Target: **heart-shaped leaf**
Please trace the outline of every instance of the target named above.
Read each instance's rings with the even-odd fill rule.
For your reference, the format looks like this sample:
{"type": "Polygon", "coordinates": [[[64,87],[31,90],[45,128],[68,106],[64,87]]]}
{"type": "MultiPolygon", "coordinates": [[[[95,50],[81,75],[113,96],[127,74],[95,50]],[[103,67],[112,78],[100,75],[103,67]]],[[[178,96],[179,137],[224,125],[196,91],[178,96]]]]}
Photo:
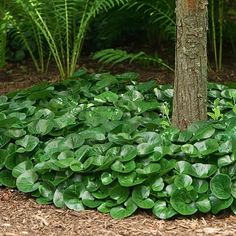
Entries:
{"type": "Polygon", "coordinates": [[[125,218],[133,214],[137,209],[137,205],[133,202],[132,198],[129,198],[123,205],[112,208],[111,207],[110,213],[111,217],[115,219],[120,219],[125,218]]]}
{"type": "Polygon", "coordinates": [[[197,208],[195,204],[192,200],[190,196],[190,193],[183,189],[179,190],[176,190],[172,195],[170,199],[170,202],[172,206],[176,211],[182,215],[191,215],[197,212],[198,209],[197,208]]]}
{"type": "Polygon", "coordinates": [[[17,177],[16,181],[16,185],[19,190],[26,193],[36,191],[34,190],[38,189],[40,183],[36,182],[38,180],[38,176],[35,171],[31,170],[27,170],[17,177]]]}
{"type": "Polygon", "coordinates": [[[212,192],[217,198],[222,199],[226,199],[230,198],[231,194],[231,184],[232,186],[231,180],[229,176],[225,174],[217,174],[211,179],[210,184],[210,188],[212,192]]]}
{"type": "Polygon", "coordinates": [[[161,219],[165,220],[163,219],[168,219],[176,215],[178,213],[171,207],[173,206],[167,206],[167,203],[165,201],[159,200],[157,201],[156,201],[154,206],[152,210],[153,213],[157,218],[161,219]]]}
{"type": "Polygon", "coordinates": [[[145,209],[150,209],[154,206],[154,202],[150,197],[150,187],[142,185],[142,186],[135,187],[132,193],[132,200],[136,203],[138,207],[145,209]]]}
{"type": "Polygon", "coordinates": [[[29,135],[24,136],[22,139],[17,140],[16,143],[19,147],[20,146],[22,147],[18,148],[17,152],[20,153],[29,152],[35,149],[35,148],[39,143],[39,139],[37,137],[29,135]]]}

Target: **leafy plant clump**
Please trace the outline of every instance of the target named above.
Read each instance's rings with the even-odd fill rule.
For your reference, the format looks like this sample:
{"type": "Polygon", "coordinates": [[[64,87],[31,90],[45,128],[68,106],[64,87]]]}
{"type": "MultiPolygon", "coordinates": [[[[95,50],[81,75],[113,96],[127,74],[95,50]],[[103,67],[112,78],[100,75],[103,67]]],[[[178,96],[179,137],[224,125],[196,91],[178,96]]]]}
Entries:
{"type": "Polygon", "coordinates": [[[169,85],[157,85],[155,81],[143,82],[136,82],[137,74],[133,73],[126,73],[118,75],[104,74],[88,74],[82,70],[76,73],[72,79],[63,81],[57,84],[44,83],[25,90],[0,97],[0,186],[15,188],[25,193],[30,193],[40,204],[49,204],[54,203],[56,207],[66,207],[79,211],[88,208],[97,208],[99,212],[108,213],[114,218],[118,219],[130,216],[139,209],[148,209],[157,217],[161,219],[167,219],[177,215],[191,215],[197,212],[216,214],[224,209],[230,208],[236,213],[236,135],[236,107],[235,103],[236,93],[234,89],[226,86],[215,84],[209,84],[209,111],[210,121],[193,124],[184,132],[170,126],[169,114],[173,91],[169,85]]]}

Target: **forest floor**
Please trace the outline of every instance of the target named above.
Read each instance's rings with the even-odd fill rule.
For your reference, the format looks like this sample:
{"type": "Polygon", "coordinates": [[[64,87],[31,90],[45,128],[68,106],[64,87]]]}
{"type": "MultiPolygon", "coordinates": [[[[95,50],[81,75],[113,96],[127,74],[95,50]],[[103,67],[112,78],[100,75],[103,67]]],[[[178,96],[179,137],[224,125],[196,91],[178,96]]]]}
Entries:
{"type": "MultiPolygon", "coordinates": [[[[103,214],[93,211],[76,212],[68,209],[58,209],[51,205],[39,205],[30,197],[15,190],[0,188],[0,236],[21,236],[25,235],[36,236],[52,236],[57,235],[68,236],[72,235],[87,236],[100,236],[146,236],[191,235],[221,235],[223,236],[236,235],[236,216],[226,213],[222,213],[218,216],[206,215],[199,215],[192,217],[180,217],[167,221],[159,220],[147,212],[140,212],[127,219],[121,220],[114,220],[109,215],[103,214]]],[[[45,80],[54,82],[59,79],[55,70],[43,75],[36,73],[32,68],[25,65],[20,65],[12,64],[1,70],[0,71],[0,94],[2,94],[31,86],[37,83],[45,80]]],[[[91,72],[96,71],[109,70],[115,73],[120,73],[130,71],[139,72],[141,80],[155,79],[160,83],[173,83],[174,74],[171,72],[150,68],[146,68],[135,65],[124,65],[113,67],[102,67],[89,60],[83,58],[81,66],[86,68],[91,72]]],[[[216,73],[210,70],[209,77],[210,81],[223,83],[236,82],[236,64],[224,69],[223,73],[216,73]]]]}

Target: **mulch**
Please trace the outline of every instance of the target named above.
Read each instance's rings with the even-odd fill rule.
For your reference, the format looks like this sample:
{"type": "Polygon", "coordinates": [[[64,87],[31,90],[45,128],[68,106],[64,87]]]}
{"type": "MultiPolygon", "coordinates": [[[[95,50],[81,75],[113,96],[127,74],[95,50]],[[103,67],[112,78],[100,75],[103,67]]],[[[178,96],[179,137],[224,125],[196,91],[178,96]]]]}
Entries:
{"type": "MultiPolygon", "coordinates": [[[[0,188],[0,236],[52,236],[56,235],[69,236],[75,235],[84,236],[100,236],[158,236],[181,235],[186,236],[191,235],[221,235],[223,236],[236,235],[236,216],[227,213],[223,213],[217,216],[207,215],[200,215],[192,217],[182,217],[166,221],[157,219],[149,212],[139,212],[130,218],[121,220],[114,220],[109,215],[103,214],[93,210],[78,212],[66,209],[58,209],[51,205],[40,205],[36,203],[34,199],[15,190],[0,188]]],[[[42,81],[56,82],[59,78],[54,69],[46,74],[40,74],[34,71],[31,66],[26,67],[28,62],[24,65],[19,65],[15,64],[9,65],[5,68],[0,70],[0,95],[31,86],[42,81]]],[[[145,68],[133,65],[123,65],[115,67],[106,67],[102,68],[97,64],[84,58],[80,66],[86,67],[91,72],[96,71],[109,70],[115,73],[127,72],[128,70],[138,72],[143,80],[155,79],[159,83],[173,83],[174,74],[155,68],[145,68]]],[[[222,83],[231,82],[236,82],[236,72],[234,67],[226,69],[223,73],[218,73],[211,71],[209,74],[209,80],[222,83]]]]}
{"type": "Polygon", "coordinates": [[[144,212],[140,212],[129,218],[121,220],[114,220],[108,215],[97,212],[98,211],[89,210],[78,212],[66,209],[58,209],[50,205],[39,205],[31,198],[15,190],[5,189],[0,189],[0,236],[55,236],[57,235],[70,236],[74,235],[85,236],[158,236],[181,235],[186,236],[209,235],[232,236],[236,234],[236,216],[224,214],[217,216],[210,215],[184,218],[178,218],[166,221],[157,219],[149,213],[144,212]]]}

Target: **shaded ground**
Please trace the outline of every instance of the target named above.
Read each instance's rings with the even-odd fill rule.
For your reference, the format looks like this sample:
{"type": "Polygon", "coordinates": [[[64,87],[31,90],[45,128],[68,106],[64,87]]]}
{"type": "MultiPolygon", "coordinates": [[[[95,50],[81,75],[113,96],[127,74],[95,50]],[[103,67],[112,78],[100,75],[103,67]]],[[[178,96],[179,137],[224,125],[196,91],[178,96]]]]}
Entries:
{"type": "Polygon", "coordinates": [[[156,236],[182,235],[184,236],[205,235],[217,235],[228,236],[236,234],[236,216],[227,215],[213,216],[208,215],[203,217],[198,217],[186,219],[180,218],[167,221],[159,220],[148,214],[141,212],[130,218],[122,220],[115,220],[107,215],[92,211],[77,212],[63,209],[57,209],[53,206],[39,205],[25,195],[12,190],[0,189],[0,236],[21,236],[25,235],[36,236],[52,236],[60,235],[67,236],[71,235],[88,236],[156,236]]]}
{"type": "MultiPolygon", "coordinates": [[[[23,88],[31,86],[36,83],[43,81],[49,81],[54,82],[60,79],[56,70],[52,68],[48,73],[44,74],[37,73],[34,68],[29,62],[25,62],[25,64],[9,64],[4,68],[0,70],[0,94],[2,94],[13,91],[23,88]]],[[[87,58],[80,59],[80,63],[77,68],[82,67],[86,68],[90,72],[95,72],[97,73],[106,71],[110,71],[113,73],[121,73],[129,71],[133,71],[139,73],[141,80],[147,80],[152,79],[157,80],[157,82],[161,84],[166,83],[173,83],[174,77],[174,73],[170,71],[164,70],[159,69],[154,67],[148,67],[132,64],[124,64],[113,66],[104,66],[93,61],[87,58]]],[[[222,72],[218,73],[211,69],[209,69],[209,81],[212,81],[221,83],[236,82],[236,62],[230,61],[231,65],[225,66],[222,72]]]]}
{"type": "MultiPolygon", "coordinates": [[[[147,213],[140,212],[134,216],[124,220],[113,220],[110,216],[93,211],[77,212],[64,209],[57,209],[53,206],[38,205],[33,199],[14,190],[0,189],[0,236],[19,236],[24,235],[41,236],[49,236],[60,235],[67,236],[71,235],[88,236],[92,235],[97,236],[101,235],[106,236],[144,236],[189,235],[236,235],[236,216],[225,214],[215,217],[216,216],[207,215],[188,218],[179,218],[167,221],[159,220],[147,213]]],[[[43,75],[38,74],[30,67],[15,64],[8,66],[0,71],[0,94],[6,93],[30,86],[41,81],[47,80],[53,82],[58,80],[59,78],[55,70],[53,70],[47,74],[43,75]]],[[[85,66],[90,72],[97,71],[110,70],[114,73],[120,73],[130,71],[134,71],[140,73],[142,80],[154,79],[161,83],[173,83],[173,73],[151,68],[144,68],[136,65],[124,65],[113,67],[103,67],[84,58],[80,66],[85,66]]],[[[236,82],[236,65],[232,65],[231,67],[227,68],[221,73],[216,73],[210,70],[209,77],[210,81],[226,83],[231,82],[236,82]]]]}

